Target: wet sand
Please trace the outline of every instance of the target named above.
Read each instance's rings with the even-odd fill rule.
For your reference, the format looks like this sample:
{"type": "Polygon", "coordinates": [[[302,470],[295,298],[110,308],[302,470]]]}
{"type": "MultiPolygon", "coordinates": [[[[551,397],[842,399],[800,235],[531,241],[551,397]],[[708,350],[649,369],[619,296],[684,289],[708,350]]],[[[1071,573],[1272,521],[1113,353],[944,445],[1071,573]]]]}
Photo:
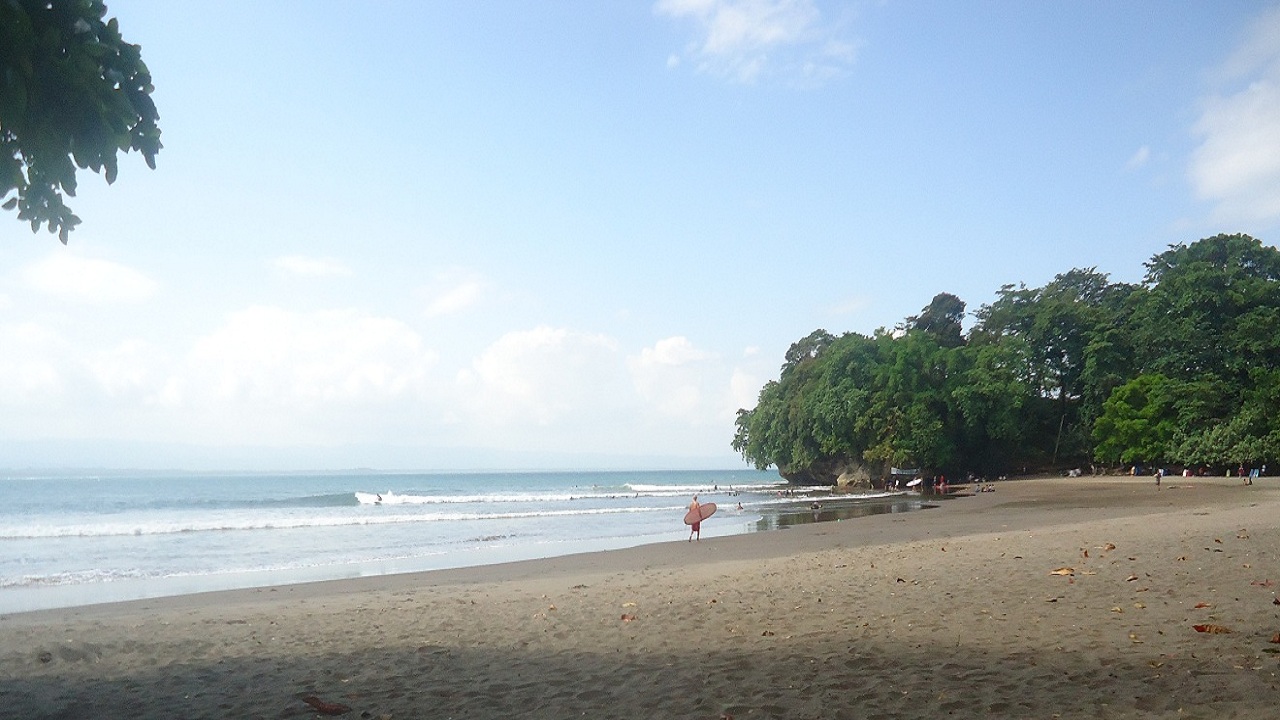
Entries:
{"type": "Polygon", "coordinates": [[[1273,718],[1280,703],[1280,535],[1280,480],[1265,478],[1250,487],[1225,478],[1168,478],[1158,491],[1150,478],[1025,479],[997,484],[997,491],[954,499],[929,510],[791,527],[784,530],[476,568],[203,594],[0,616],[0,709],[13,718],[311,718],[767,718],[1110,717],[1273,718]]]}

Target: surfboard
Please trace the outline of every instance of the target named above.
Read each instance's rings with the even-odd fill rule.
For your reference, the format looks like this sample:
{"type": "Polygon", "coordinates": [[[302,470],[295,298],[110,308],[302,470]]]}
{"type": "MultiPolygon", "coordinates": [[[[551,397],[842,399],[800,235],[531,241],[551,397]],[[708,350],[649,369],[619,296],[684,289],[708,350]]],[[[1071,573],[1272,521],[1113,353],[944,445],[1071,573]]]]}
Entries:
{"type": "Polygon", "coordinates": [[[684,523],[688,525],[692,525],[696,522],[700,522],[708,518],[716,512],[717,507],[715,503],[705,503],[700,504],[697,512],[691,510],[687,512],[684,518],[684,523]]]}
{"type": "Polygon", "coordinates": [[[923,483],[923,478],[917,478],[910,481],[905,485],[908,487],[917,487],[923,483]]]}

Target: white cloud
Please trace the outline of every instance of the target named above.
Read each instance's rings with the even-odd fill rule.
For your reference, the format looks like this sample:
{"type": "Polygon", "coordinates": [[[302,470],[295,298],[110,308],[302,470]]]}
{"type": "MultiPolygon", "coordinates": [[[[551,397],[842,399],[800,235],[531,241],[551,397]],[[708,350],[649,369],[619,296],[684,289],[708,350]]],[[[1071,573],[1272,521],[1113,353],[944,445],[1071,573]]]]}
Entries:
{"type": "Polygon", "coordinates": [[[522,449],[633,454],[703,452],[708,447],[727,447],[732,433],[731,422],[739,405],[733,404],[742,393],[734,390],[731,370],[714,355],[694,346],[688,339],[679,336],[663,339],[628,356],[611,337],[543,325],[529,330],[511,332],[496,340],[459,373],[457,407],[465,409],[458,428],[475,442],[522,449]]]}
{"type": "Polygon", "coordinates": [[[686,419],[695,419],[704,412],[705,393],[703,373],[705,369],[703,361],[708,359],[708,355],[698,350],[685,337],[670,337],[640,351],[640,355],[627,360],[627,368],[631,370],[631,378],[635,385],[637,395],[660,414],[686,419]]]}
{"type": "Polygon", "coordinates": [[[1215,203],[1215,216],[1219,221],[1232,222],[1270,221],[1280,218],[1280,7],[1261,15],[1249,34],[1221,68],[1221,81],[1234,86],[1203,100],[1201,113],[1192,130],[1201,141],[1192,156],[1188,175],[1198,197],[1215,203]]]}
{"type": "Polygon", "coordinates": [[[736,369],[731,376],[730,383],[731,405],[735,409],[750,409],[755,407],[759,398],[759,393],[764,384],[757,376],[740,369],[736,369]]]}
{"type": "Polygon", "coordinates": [[[276,268],[295,275],[310,277],[328,277],[347,276],[351,275],[351,270],[338,260],[327,257],[311,257],[299,255],[289,255],[277,258],[273,263],[276,268]]]}
{"type": "Polygon", "coordinates": [[[1280,55],[1280,5],[1262,13],[1252,25],[1241,42],[1218,70],[1220,79],[1226,81],[1246,77],[1261,67],[1273,64],[1280,55]]]}
{"type": "Polygon", "coordinates": [[[717,374],[712,355],[698,349],[685,337],[676,336],[659,341],[651,348],[644,348],[639,355],[627,361],[638,396],[662,415],[682,418],[695,424],[717,414],[719,408],[715,407],[716,388],[708,386],[708,381],[717,374]]]}
{"type": "Polygon", "coordinates": [[[274,307],[252,307],[228,316],[225,323],[184,349],[166,349],[147,339],[123,338],[108,343],[65,336],[37,323],[0,325],[0,408],[0,430],[14,436],[51,437],[95,437],[209,445],[335,445],[366,442],[423,444],[429,429],[439,427],[441,400],[449,384],[435,372],[436,356],[413,330],[398,320],[345,310],[298,313],[274,307]]]}
{"type": "Polygon", "coordinates": [[[1126,161],[1125,166],[1126,171],[1134,171],[1143,167],[1149,162],[1150,156],[1150,149],[1148,145],[1143,145],[1126,161]]]}
{"type": "Polygon", "coordinates": [[[149,343],[135,339],[127,339],[113,348],[92,353],[85,359],[85,366],[96,388],[107,397],[118,398],[132,398],[143,404],[158,402],[157,391],[163,384],[166,372],[171,361],[161,349],[149,343]]]}
{"type": "Polygon", "coordinates": [[[481,276],[458,271],[441,274],[432,286],[421,291],[428,301],[423,313],[428,317],[438,317],[456,314],[476,305],[484,298],[488,283],[481,276]]]}
{"type": "Polygon", "coordinates": [[[231,402],[264,407],[283,407],[299,411],[325,405],[359,405],[416,396],[424,389],[436,356],[424,347],[421,338],[401,321],[344,310],[297,313],[275,307],[258,306],[233,314],[222,328],[198,340],[191,351],[184,395],[213,403],[231,402]]]}
{"type": "Polygon", "coordinates": [[[104,260],[78,257],[65,250],[60,250],[25,268],[22,275],[27,286],[35,291],[71,301],[90,303],[140,302],[149,299],[157,290],[157,284],[145,275],[128,267],[104,260]]]}
{"type": "Polygon", "coordinates": [[[564,422],[579,423],[583,420],[595,421],[604,413],[627,402],[619,393],[625,386],[616,342],[606,336],[571,331],[567,329],[540,326],[531,330],[509,332],[486,349],[459,376],[459,385],[465,396],[461,402],[483,426],[488,424],[545,427],[564,422]]]}
{"type": "MultiPolygon", "coordinates": [[[[686,51],[697,63],[699,70],[719,76],[730,77],[742,82],[753,82],[765,71],[790,66],[807,81],[822,80],[838,73],[853,62],[854,45],[833,36],[833,29],[824,26],[821,14],[811,0],[660,0],[653,6],[656,14],[694,22],[698,28],[698,35],[686,51]]],[[[679,64],[668,58],[668,68],[679,64]]]]}
{"type": "Polygon", "coordinates": [[[68,344],[59,336],[47,328],[32,322],[0,326],[0,347],[5,348],[0,354],[0,405],[6,409],[4,421],[21,424],[29,411],[43,406],[56,405],[65,394],[66,380],[62,367],[70,354],[68,344]]]}

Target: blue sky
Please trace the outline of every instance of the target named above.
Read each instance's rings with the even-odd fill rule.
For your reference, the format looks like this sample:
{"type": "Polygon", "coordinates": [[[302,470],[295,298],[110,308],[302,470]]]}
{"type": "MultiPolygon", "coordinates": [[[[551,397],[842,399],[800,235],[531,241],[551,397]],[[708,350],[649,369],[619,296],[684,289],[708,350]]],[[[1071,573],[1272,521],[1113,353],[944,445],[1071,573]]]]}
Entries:
{"type": "Polygon", "coordinates": [[[1280,229],[1280,5],[1269,3],[824,2],[816,0],[660,0],[656,2],[174,2],[111,0],[109,10],[152,69],[165,146],[155,171],[128,155],[113,186],[86,172],[71,205],[84,221],[67,246],[0,216],[0,467],[95,466],[205,469],[734,467],[733,418],[777,372],[788,345],[816,328],[867,333],[897,324],[945,290],[976,309],[1006,283],[1041,284],[1072,267],[1094,267],[1123,282],[1141,278],[1143,262],[1168,246],[1223,232],[1246,232],[1274,244],[1280,229]]]}

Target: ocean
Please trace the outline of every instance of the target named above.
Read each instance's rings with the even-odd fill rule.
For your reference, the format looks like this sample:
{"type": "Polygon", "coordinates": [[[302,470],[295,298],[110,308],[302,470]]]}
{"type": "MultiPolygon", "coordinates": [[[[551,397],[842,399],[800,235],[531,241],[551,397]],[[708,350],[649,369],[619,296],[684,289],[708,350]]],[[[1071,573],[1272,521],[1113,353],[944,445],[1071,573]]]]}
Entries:
{"type": "Polygon", "coordinates": [[[54,473],[0,475],[0,613],[5,613],[200,592],[479,565],[687,539],[688,529],[681,520],[692,495],[718,504],[718,512],[702,525],[702,536],[711,537],[777,529],[794,523],[845,519],[882,512],[901,512],[923,507],[924,497],[898,494],[832,495],[829,488],[792,488],[773,472],[731,471],[575,472],[456,472],[396,473],[368,471],[318,474],[54,473]]]}

